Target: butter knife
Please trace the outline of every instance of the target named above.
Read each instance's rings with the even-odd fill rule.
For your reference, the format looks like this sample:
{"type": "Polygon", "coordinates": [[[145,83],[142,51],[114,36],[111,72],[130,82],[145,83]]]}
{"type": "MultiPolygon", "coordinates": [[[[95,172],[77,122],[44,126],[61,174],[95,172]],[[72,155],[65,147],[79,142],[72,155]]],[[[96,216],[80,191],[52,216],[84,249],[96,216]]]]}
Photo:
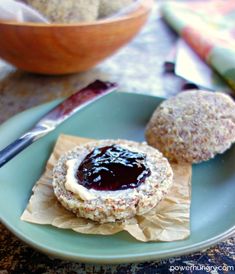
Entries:
{"type": "Polygon", "coordinates": [[[40,138],[52,131],[60,124],[70,117],[75,113],[87,105],[108,94],[115,90],[117,87],[117,83],[104,82],[97,80],[86,87],[78,91],[66,99],[61,103],[54,108],[45,115],[27,132],[19,138],[2,150],[0,152],[0,167],[1,167],[23,150],[31,144],[40,138]]]}

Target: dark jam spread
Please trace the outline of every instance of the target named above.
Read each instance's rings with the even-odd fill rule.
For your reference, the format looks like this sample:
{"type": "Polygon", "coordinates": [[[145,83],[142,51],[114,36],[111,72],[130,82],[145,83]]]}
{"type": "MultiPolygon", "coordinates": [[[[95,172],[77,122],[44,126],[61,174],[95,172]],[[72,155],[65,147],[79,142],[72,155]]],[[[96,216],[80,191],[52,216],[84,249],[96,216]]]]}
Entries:
{"type": "Polygon", "coordinates": [[[146,156],[140,153],[134,152],[116,145],[111,145],[113,146],[108,146],[96,148],[91,152],[87,155],[78,168],[77,173],[77,178],[80,184],[89,189],[93,189],[102,191],[106,191],[111,190],[111,191],[128,189],[129,188],[135,188],[145,181],[146,177],[150,176],[151,173],[149,168],[145,164],[146,160],[146,156]]]}

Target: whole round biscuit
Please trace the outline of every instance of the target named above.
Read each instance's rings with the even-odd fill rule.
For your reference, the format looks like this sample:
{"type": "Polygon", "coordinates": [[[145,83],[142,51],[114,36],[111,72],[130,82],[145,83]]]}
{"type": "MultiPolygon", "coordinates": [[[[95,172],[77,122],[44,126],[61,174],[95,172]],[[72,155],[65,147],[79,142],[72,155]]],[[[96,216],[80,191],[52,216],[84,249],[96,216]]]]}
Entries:
{"type": "Polygon", "coordinates": [[[222,153],[230,147],[235,140],[235,104],[231,97],[225,94],[218,92],[201,91],[197,90],[191,90],[180,94],[165,101],[155,110],[146,128],[146,141],[152,146],[158,149],[171,161],[195,163],[208,160],[217,154],[222,153]]]}
{"type": "Polygon", "coordinates": [[[57,198],[64,207],[78,216],[90,219],[102,223],[120,221],[133,217],[135,215],[142,215],[150,210],[158,204],[166,194],[173,182],[173,172],[167,159],[162,156],[162,153],[148,145],[147,144],[124,140],[99,140],[101,141],[90,142],[76,147],[72,150],[61,156],[54,168],[53,173],[53,184],[54,192],[57,198]],[[152,173],[138,187],[121,190],[109,191],[103,191],[92,189],[87,189],[95,198],[87,200],[77,196],[76,193],[67,190],[65,186],[67,170],[66,162],[72,159],[76,159],[79,165],[86,156],[97,147],[104,147],[115,144],[134,152],[142,153],[146,155],[146,165],[152,173]]]}

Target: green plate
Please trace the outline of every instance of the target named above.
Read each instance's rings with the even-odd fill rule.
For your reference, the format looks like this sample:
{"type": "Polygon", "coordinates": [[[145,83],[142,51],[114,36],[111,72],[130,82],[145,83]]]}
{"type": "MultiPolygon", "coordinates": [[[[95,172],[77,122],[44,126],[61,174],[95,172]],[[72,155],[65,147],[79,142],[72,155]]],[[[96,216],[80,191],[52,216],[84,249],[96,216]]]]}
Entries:
{"type": "MultiPolygon", "coordinates": [[[[109,95],[82,110],[60,126],[56,130],[29,147],[6,165],[0,169],[0,213],[3,223],[18,237],[35,248],[56,257],[78,261],[97,263],[114,263],[142,261],[190,253],[207,247],[234,233],[235,219],[235,146],[224,154],[210,161],[193,167],[191,222],[191,235],[187,240],[171,242],[147,243],[139,242],[124,232],[111,236],[87,235],[79,234],[69,230],[58,229],[50,226],[32,224],[20,221],[20,217],[27,204],[33,186],[42,173],[47,160],[60,133],[76,135],[93,138],[125,138],[140,141],[144,139],[144,132],[145,126],[155,108],[162,100],[161,98],[117,92],[109,95]]],[[[14,117],[0,127],[0,149],[19,136],[32,126],[36,120],[60,101],[55,101],[26,111],[14,117]]]]}

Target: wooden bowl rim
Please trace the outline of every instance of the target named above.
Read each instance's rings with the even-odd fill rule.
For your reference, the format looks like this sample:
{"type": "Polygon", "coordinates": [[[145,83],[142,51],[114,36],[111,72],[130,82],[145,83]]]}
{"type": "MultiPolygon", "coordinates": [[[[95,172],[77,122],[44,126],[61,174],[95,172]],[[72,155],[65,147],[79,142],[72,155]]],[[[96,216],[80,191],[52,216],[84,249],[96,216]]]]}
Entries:
{"type": "Polygon", "coordinates": [[[123,21],[131,19],[136,18],[145,14],[149,12],[151,9],[153,5],[153,0],[142,0],[139,4],[138,8],[131,12],[126,15],[118,17],[119,18],[101,19],[93,22],[67,23],[51,23],[51,24],[32,22],[19,22],[7,20],[0,20],[0,25],[4,25],[28,27],[44,27],[48,28],[55,27],[64,27],[62,28],[71,27],[83,27],[101,25],[109,24],[111,23],[123,21]]]}

